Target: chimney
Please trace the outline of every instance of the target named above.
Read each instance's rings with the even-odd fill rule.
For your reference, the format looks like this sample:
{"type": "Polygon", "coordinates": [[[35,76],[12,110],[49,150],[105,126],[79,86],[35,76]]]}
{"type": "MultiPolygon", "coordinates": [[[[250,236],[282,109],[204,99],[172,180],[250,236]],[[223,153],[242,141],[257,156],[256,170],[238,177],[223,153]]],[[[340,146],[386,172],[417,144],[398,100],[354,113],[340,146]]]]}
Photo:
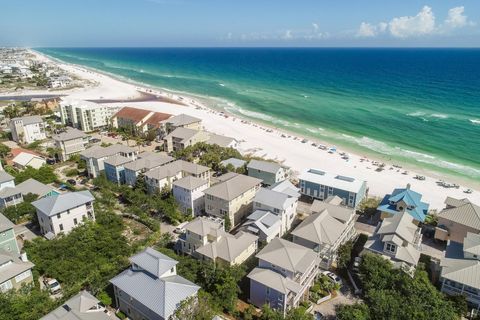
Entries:
{"type": "Polygon", "coordinates": [[[409,182],[406,187],[406,189],[408,189],[409,190],[411,186],[409,182]]]}
{"type": "Polygon", "coordinates": [[[25,262],[29,262],[28,261],[27,253],[23,251],[22,251],[20,255],[20,257],[21,261],[25,262]]]}

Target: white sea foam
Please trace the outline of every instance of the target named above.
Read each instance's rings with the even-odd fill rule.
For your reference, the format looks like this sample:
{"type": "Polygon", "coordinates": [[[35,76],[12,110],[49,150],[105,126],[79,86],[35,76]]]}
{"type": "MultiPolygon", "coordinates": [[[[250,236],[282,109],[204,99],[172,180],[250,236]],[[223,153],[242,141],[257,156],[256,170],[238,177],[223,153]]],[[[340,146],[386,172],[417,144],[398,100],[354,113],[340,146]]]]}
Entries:
{"type": "Polygon", "coordinates": [[[417,112],[408,113],[407,116],[416,117],[420,117],[425,115],[425,112],[419,111],[415,111],[417,112]]]}
{"type": "Polygon", "coordinates": [[[225,84],[221,83],[219,83],[219,86],[225,87],[225,84]]]}
{"type": "Polygon", "coordinates": [[[469,119],[470,122],[475,125],[480,125],[480,119],[469,119]]]}
{"type": "Polygon", "coordinates": [[[422,119],[422,120],[426,122],[430,121],[426,118],[446,119],[449,118],[449,115],[438,113],[432,113],[430,114],[426,112],[422,111],[417,111],[409,113],[408,113],[405,115],[412,117],[418,117],[422,119]]]}
{"type": "Polygon", "coordinates": [[[444,114],[440,114],[434,113],[435,114],[431,114],[430,117],[442,119],[446,119],[450,116],[444,114]]]}

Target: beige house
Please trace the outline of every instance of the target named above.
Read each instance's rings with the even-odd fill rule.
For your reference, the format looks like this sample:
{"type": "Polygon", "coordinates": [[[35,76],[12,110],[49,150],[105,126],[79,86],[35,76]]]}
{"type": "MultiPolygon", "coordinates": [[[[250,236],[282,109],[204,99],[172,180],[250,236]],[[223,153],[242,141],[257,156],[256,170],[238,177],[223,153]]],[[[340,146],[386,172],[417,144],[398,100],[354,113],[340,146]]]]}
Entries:
{"type": "Polygon", "coordinates": [[[199,259],[232,266],[241,264],[246,261],[249,257],[255,253],[257,249],[258,237],[252,234],[241,231],[235,235],[225,232],[223,225],[223,221],[219,219],[204,217],[198,217],[185,226],[185,233],[179,238],[179,246],[181,251],[191,255],[199,259]]]}
{"type": "Polygon", "coordinates": [[[184,114],[179,114],[170,118],[166,120],[162,121],[161,126],[164,134],[168,134],[172,132],[176,129],[181,127],[194,130],[201,130],[202,126],[201,124],[202,120],[198,118],[184,114]]]}
{"type": "Polygon", "coordinates": [[[205,210],[208,215],[210,215],[222,218],[228,217],[232,227],[239,225],[246,216],[252,212],[254,196],[260,188],[262,181],[263,180],[247,176],[233,173],[230,173],[219,177],[220,182],[204,191],[205,197],[205,210]]]}
{"type": "Polygon", "coordinates": [[[155,129],[159,127],[161,122],[171,117],[171,115],[152,111],[148,110],[130,107],[124,107],[114,115],[113,115],[111,120],[113,128],[120,128],[130,132],[134,134],[139,133],[144,133],[150,129],[155,129]]]}
{"type": "Polygon", "coordinates": [[[88,142],[87,135],[83,132],[77,129],[73,128],[68,128],[65,132],[52,136],[55,143],[55,147],[59,150],[58,156],[61,161],[65,161],[69,159],[73,155],[78,154],[84,150],[88,142]]]}
{"type": "Polygon", "coordinates": [[[26,253],[17,254],[16,252],[9,252],[4,250],[0,250],[0,293],[6,292],[11,289],[20,289],[23,284],[27,284],[33,282],[33,278],[32,269],[35,265],[27,259],[26,253]]]}
{"type": "Polygon", "coordinates": [[[479,234],[480,232],[480,206],[472,203],[467,199],[458,199],[447,197],[444,203],[446,204],[446,208],[441,211],[438,216],[438,222],[435,234],[435,239],[446,241],[448,240],[460,243],[462,244],[468,232],[479,234]]]}
{"type": "Polygon", "coordinates": [[[195,145],[196,143],[208,141],[210,135],[205,131],[196,130],[182,127],[178,127],[164,138],[165,151],[170,152],[179,151],[189,146],[195,145]]]}

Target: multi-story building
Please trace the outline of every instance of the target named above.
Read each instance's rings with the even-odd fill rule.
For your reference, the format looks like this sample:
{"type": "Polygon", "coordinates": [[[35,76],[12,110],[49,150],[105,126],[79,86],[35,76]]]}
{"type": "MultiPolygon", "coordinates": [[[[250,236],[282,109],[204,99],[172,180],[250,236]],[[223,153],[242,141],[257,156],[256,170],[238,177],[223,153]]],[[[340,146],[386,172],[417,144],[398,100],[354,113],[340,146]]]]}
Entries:
{"type": "Polygon", "coordinates": [[[228,217],[232,227],[234,227],[240,224],[248,214],[252,212],[253,204],[253,200],[260,187],[262,180],[247,176],[233,173],[229,173],[219,177],[220,182],[205,190],[204,189],[205,199],[205,210],[208,215],[224,218],[228,217]]]}
{"type": "Polygon", "coordinates": [[[316,200],[311,208],[312,214],[303,220],[292,232],[293,238],[293,242],[311,249],[318,253],[320,260],[320,266],[328,270],[336,260],[338,250],[340,246],[352,238],[355,234],[354,224],[355,222],[355,213],[353,209],[339,204],[343,201],[337,197],[332,197],[323,202],[316,200]]]}
{"type": "Polygon", "coordinates": [[[272,308],[280,311],[285,314],[289,309],[297,307],[303,300],[308,300],[309,290],[313,284],[318,271],[318,258],[316,253],[312,250],[297,244],[288,241],[281,238],[275,238],[260,251],[256,256],[259,260],[258,267],[254,268],[248,275],[250,282],[250,302],[259,308],[266,304],[272,308]]]}
{"type": "Polygon", "coordinates": [[[107,127],[110,125],[110,119],[112,115],[112,108],[88,101],[67,99],[60,102],[60,110],[61,122],[66,125],[74,127],[83,131],[88,132],[107,127]]]}
{"type": "Polygon", "coordinates": [[[299,176],[301,194],[315,199],[324,200],[331,196],[337,196],[342,199],[344,205],[354,208],[366,197],[368,191],[366,181],[362,181],[355,178],[332,174],[318,169],[308,169],[299,176]]]}
{"type": "Polygon", "coordinates": [[[95,199],[89,191],[79,191],[77,192],[71,192],[47,197],[37,200],[31,203],[36,209],[36,210],[41,232],[45,237],[49,239],[54,237],[60,233],[68,233],[77,226],[88,220],[94,221],[95,219],[93,203],[95,199]]]}
{"type": "Polygon", "coordinates": [[[108,180],[117,184],[126,184],[125,171],[125,165],[133,161],[131,158],[127,158],[123,156],[119,155],[111,156],[104,160],[104,169],[106,177],[108,180]]]}
{"type": "Polygon", "coordinates": [[[169,156],[165,153],[155,153],[145,152],[138,155],[138,159],[130,162],[123,165],[125,174],[125,179],[126,183],[132,186],[135,185],[138,176],[158,167],[162,166],[175,160],[175,158],[169,156]]]}
{"type": "Polygon", "coordinates": [[[110,280],[114,290],[116,305],[129,319],[136,320],[166,320],[171,319],[177,309],[183,301],[196,296],[200,287],[182,277],[177,275],[176,268],[177,261],[149,247],[143,251],[135,255],[130,258],[131,266],[129,268],[110,280]]]}
{"type": "Polygon", "coordinates": [[[458,243],[462,243],[469,232],[471,233],[480,234],[480,207],[467,199],[458,199],[447,197],[445,201],[446,206],[438,215],[438,221],[435,233],[435,238],[444,241],[450,240],[458,243]]]}
{"type": "Polygon", "coordinates": [[[35,141],[46,139],[45,127],[43,119],[39,116],[26,116],[24,117],[14,118],[10,120],[9,126],[12,134],[12,138],[15,142],[29,144],[35,141]]]}
{"type": "Polygon", "coordinates": [[[163,134],[162,137],[172,132],[179,127],[196,130],[201,130],[202,128],[201,123],[201,119],[185,114],[179,114],[172,117],[166,120],[162,121],[161,125],[161,129],[163,134]]]}
{"type": "Polygon", "coordinates": [[[206,180],[192,176],[187,176],[173,182],[172,192],[175,199],[179,205],[181,211],[185,214],[191,215],[193,217],[201,215],[205,210],[205,206],[204,195],[203,191],[209,187],[209,182],[206,180]]]}
{"type": "Polygon", "coordinates": [[[88,143],[87,135],[83,132],[77,129],[68,127],[66,131],[53,136],[52,137],[55,143],[55,148],[59,149],[58,156],[61,161],[66,161],[72,156],[78,154],[83,151],[88,143]]]}
{"type": "Polygon", "coordinates": [[[379,205],[377,209],[381,214],[381,219],[392,216],[401,212],[406,212],[410,214],[417,222],[424,222],[426,217],[428,213],[429,204],[421,201],[422,196],[421,194],[410,189],[410,184],[407,184],[406,188],[398,188],[393,191],[392,194],[387,194],[383,199],[379,205]]]}
{"type": "Polygon", "coordinates": [[[277,163],[257,160],[251,160],[247,166],[248,175],[254,177],[258,178],[263,180],[263,184],[267,186],[273,185],[286,179],[287,177],[287,173],[286,168],[277,163]]]}
{"type": "Polygon", "coordinates": [[[115,144],[107,147],[94,146],[85,150],[80,153],[81,157],[86,163],[87,171],[90,177],[95,178],[99,176],[102,171],[104,171],[104,161],[108,158],[114,156],[119,155],[128,159],[132,161],[136,159],[138,154],[138,151],[130,147],[120,144],[115,144]]]}
{"type": "Polygon", "coordinates": [[[0,208],[4,208],[17,205],[23,201],[23,197],[20,191],[15,186],[14,177],[4,171],[0,171],[0,208]]]}
{"type": "Polygon", "coordinates": [[[20,252],[16,239],[16,236],[14,230],[14,224],[2,214],[0,212],[0,252],[4,251],[19,254],[20,252]]]}
{"type": "Polygon", "coordinates": [[[180,151],[186,148],[186,147],[195,145],[196,143],[208,141],[209,137],[208,132],[181,127],[178,127],[173,131],[168,134],[164,139],[164,143],[165,151],[168,152],[180,151]]]}
{"type": "Polygon", "coordinates": [[[142,134],[146,132],[150,129],[154,129],[159,127],[161,122],[171,117],[171,115],[162,113],[154,112],[149,110],[141,109],[130,107],[124,107],[112,116],[112,123],[113,127],[122,129],[133,134],[142,134]]]}
{"type": "Polygon", "coordinates": [[[16,252],[11,252],[0,250],[0,292],[5,292],[12,289],[20,289],[24,284],[28,284],[33,282],[33,275],[31,270],[34,266],[34,264],[28,260],[26,252],[19,254],[16,252]]]}

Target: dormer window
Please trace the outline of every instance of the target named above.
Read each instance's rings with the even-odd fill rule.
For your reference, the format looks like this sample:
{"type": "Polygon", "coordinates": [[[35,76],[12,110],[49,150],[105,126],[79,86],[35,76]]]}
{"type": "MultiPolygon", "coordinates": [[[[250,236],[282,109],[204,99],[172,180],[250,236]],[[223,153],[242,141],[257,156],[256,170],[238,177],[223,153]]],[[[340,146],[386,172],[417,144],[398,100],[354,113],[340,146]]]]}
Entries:
{"type": "Polygon", "coordinates": [[[391,253],[395,253],[396,249],[396,245],[395,244],[387,243],[385,249],[386,251],[391,253]]]}

